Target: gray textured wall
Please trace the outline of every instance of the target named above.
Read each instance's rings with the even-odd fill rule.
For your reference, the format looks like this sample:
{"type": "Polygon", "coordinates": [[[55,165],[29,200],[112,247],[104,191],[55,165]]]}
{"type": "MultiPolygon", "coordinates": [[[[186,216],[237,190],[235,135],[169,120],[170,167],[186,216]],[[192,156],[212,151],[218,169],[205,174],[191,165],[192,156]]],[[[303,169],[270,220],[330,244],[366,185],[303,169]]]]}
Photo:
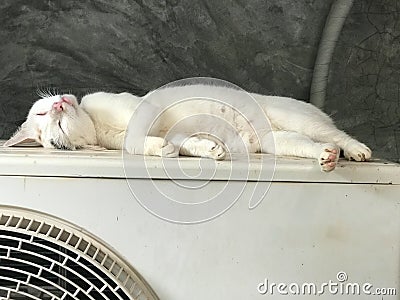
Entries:
{"type": "MultiPolygon", "coordinates": [[[[128,91],[140,94],[177,79],[196,76],[210,76],[228,80],[250,91],[308,99],[313,65],[321,32],[332,1],[312,0],[293,1],[289,0],[117,0],[78,0],[62,1],[40,0],[2,0],[0,4],[0,137],[7,138],[23,120],[39,89],[54,88],[61,92],[70,91],[78,95],[98,90],[128,91]]],[[[386,0],[377,5],[371,0],[357,0],[340,40],[330,78],[327,111],[332,114],[338,125],[369,143],[380,156],[395,159],[399,158],[395,135],[399,132],[398,69],[398,33],[396,9],[400,0],[386,0]]]]}
{"type": "Polygon", "coordinates": [[[368,0],[359,0],[355,3],[347,20],[334,55],[334,60],[329,80],[328,99],[326,111],[332,115],[338,126],[367,142],[373,148],[375,156],[382,157],[397,161],[400,159],[400,22],[400,0],[384,0],[380,1],[368,0]]]}

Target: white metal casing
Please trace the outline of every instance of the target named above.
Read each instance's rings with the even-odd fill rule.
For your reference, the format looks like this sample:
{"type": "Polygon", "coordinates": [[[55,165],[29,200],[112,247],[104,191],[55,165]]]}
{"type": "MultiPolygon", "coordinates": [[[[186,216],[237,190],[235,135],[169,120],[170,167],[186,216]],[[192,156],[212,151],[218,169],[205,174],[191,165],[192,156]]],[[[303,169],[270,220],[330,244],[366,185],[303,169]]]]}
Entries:
{"type": "MultiPolygon", "coordinates": [[[[264,281],[279,283],[295,283],[314,282],[318,284],[336,279],[337,272],[346,272],[348,278],[346,282],[371,283],[374,287],[399,289],[400,193],[400,166],[394,163],[379,161],[361,163],[341,161],[336,170],[330,173],[322,173],[316,161],[307,159],[277,158],[273,180],[258,180],[257,172],[251,172],[252,168],[256,169],[260,156],[254,155],[248,161],[240,157],[234,158],[235,167],[244,169],[242,181],[240,171],[235,178],[229,178],[230,162],[202,161],[202,169],[217,167],[213,179],[213,189],[223,189],[228,179],[234,186],[246,183],[247,188],[257,184],[269,191],[264,200],[253,210],[248,209],[250,194],[245,191],[234,205],[223,214],[209,221],[196,224],[178,224],[160,219],[149,212],[135,199],[128,185],[121,153],[117,151],[92,152],[84,151],[69,152],[36,148],[0,148],[0,167],[1,204],[22,207],[44,212],[69,221],[90,232],[110,245],[141,273],[161,299],[280,299],[286,297],[278,293],[261,295],[256,288],[264,281]]],[[[152,177],[163,190],[173,189],[175,184],[163,171],[163,160],[153,157],[148,159],[145,169],[141,158],[133,156],[125,159],[125,165],[132,171],[128,175],[143,192],[157,200],[152,177]]],[[[198,171],[199,158],[180,158],[180,167],[188,173],[198,171]]],[[[332,295],[326,292],[322,298],[365,299],[365,295],[353,296],[332,295]]],[[[193,197],[193,191],[188,190],[187,198],[193,197]]],[[[306,295],[295,298],[308,299],[313,296],[306,295]]],[[[383,299],[399,299],[393,295],[383,299]]],[[[197,181],[207,180],[198,176],[197,181]]]]}

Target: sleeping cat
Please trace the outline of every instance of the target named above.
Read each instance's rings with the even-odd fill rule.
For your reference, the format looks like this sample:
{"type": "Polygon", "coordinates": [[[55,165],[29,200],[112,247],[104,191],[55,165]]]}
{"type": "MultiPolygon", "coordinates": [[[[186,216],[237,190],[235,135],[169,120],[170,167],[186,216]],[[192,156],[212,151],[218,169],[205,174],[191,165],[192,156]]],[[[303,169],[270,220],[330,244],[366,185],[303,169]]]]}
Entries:
{"type": "Polygon", "coordinates": [[[268,153],[280,156],[292,156],[313,158],[317,159],[323,171],[330,171],[335,168],[339,158],[340,149],[344,149],[345,158],[361,161],[369,160],[372,152],[368,147],[336,128],[331,119],[324,113],[310,104],[289,98],[246,93],[238,89],[221,86],[201,84],[169,86],[140,97],[127,93],[116,94],[100,92],[83,96],[80,106],[75,96],[69,94],[59,95],[48,95],[35,102],[29,112],[27,119],[16,133],[4,145],[11,146],[30,141],[36,141],[44,147],[70,150],[101,147],[108,149],[126,149],[129,153],[136,154],[175,157],[179,155],[205,157],[219,160],[224,159],[227,152],[268,153]]]}

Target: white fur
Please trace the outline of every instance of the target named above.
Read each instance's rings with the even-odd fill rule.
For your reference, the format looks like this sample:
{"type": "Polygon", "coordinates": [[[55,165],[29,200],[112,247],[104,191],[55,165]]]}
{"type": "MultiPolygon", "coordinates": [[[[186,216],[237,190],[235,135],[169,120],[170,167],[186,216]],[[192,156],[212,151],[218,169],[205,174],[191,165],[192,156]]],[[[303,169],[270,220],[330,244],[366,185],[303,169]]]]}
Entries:
{"type": "Polygon", "coordinates": [[[289,98],[246,93],[232,88],[201,84],[195,85],[168,87],[150,93],[141,98],[127,93],[116,94],[100,92],[84,96],[79,107],[74,96],[66,95],[49,97],[39,100],[33,105],[26,121],[21,128],[6,144],[10,146],[26,140],[34,140],[46,147],[53,147],[55,139],[70,149],[95,145],[111,149],[126,149],[129,153],[173,157],[178,155],[199,156],[221,159],[225,157],[226,152],[261,152],[279,155],[317,158],[323,171],[330,171],[335,168],[341,147],[347,158],[362,161],[370,159],[371,149],[336,128],[330,118],[324,113],[310,104],[289,98]],[[63,96],[71,100],[72,105],[65,103],[61,112],[55,111],[53,103],[59,101],[63,96]],[[46,115],[39,117],[36,113],[46,111],[46,115]]]}

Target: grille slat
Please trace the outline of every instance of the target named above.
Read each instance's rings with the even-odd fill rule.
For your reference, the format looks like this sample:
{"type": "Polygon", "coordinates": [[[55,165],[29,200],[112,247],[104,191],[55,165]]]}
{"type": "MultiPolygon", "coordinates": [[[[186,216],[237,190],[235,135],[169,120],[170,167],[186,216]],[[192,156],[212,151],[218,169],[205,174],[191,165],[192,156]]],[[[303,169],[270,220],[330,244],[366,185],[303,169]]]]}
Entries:
{"type": "Polygon", "coordinates": [[[33,296],[32,294],[26,293],[25,292],[21,290],[17,293],[11,290],[4,289],[3,291],[1,287],[0,289],[0,299],[7,299],[8,297],[11,299],[21,299],[21,296],[23,296],[25,300],[26,299],[42,300],[43,299],[33,296]]]}

